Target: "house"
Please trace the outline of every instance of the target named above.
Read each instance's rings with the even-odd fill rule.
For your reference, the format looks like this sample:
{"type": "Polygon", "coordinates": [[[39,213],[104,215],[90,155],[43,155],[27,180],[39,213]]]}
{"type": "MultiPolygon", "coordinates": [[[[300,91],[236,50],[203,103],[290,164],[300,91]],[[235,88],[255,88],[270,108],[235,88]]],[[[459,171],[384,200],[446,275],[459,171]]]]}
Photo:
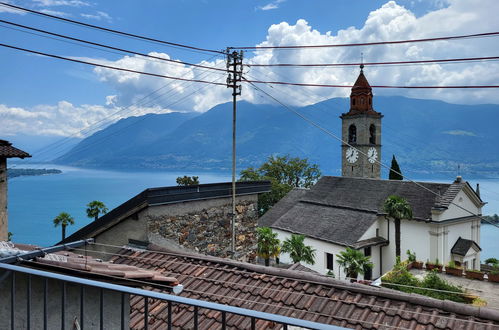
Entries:
{"type": "MultiPolygon", "coordinates": [[[[292,191],[259,219],[259,226],[269,226],[277,232],[281,241],[296,233],[306,235],[305,243],[316,249],[316,263],[310,268],[322,274],[331,273],[343,278],[345,274],[338,264],[336,255],[348,247],[359,250],[370,257],[375,267],[363,276],[368,279],[380,276],[395,264],[395,231],[393,219],[389,219],[383,209],[383,203],[391,194],[405,198],[413,209],[413,219],[403,219],[401,223],[401,250],[404,255],[407,250],[415,252],[418,260],[446,263],[452,260],[474,270],[480,266],[480,217],[484,203],[480,198],[479,193],[459,176],[451,183],[416,182],[380,179],[381,141],[381,124],[382,114],[374,110],[372,90],[361,67],[361,72],[352,89],[349,112],[342,114],[342,177],[324,176],[310,189],[296,189],[292,191]]],[[[283,262],[290,262],[289,257],[285,254],[280,257],[283,262]]]]}
{"type": "MultiPolygon", "coordinates": [[[[499,326],[499,311],[487,308],[482,308],[405,293],[384,288],[346,282],[308,272],[257,265],[216,257],[170,250],[151,245],[145,250],[124,248],[116,253],[111,259],[114,264],[131,265],[160,272],[167,276],[175,276],[184,286],[184,290],[180,293],[181,297],[213,302],[307,320],[340,327],[362,329],[390,328],[403,329],[486,329],[499,326]]],[[[192,307],[175,305],[172,310],[171,325],[175,328],[193,329],[194,316],[192,307]]],[[[157,301],[149,307],[149,327],[153,329],[165,329],[169,321],[165,314],[168,304],[163,301],[157,301]]],[[[222,314],[214,311],[199,309],[196,316],[200,329],[222,329],[222,314]]],[[[143,299],[132,296],[130,302],[131,314],[130,329],[142,329],[143,320],[143,299]]],[[[250,318],[240,315],[228,313],[225,318],[227,328],[250,329],[252,325],[250,318]]],[[[254,325],[256,329],[280,329],[283,325],[259,319],[254,325]]]]}
{"type": "Polygon", "coordinates": [[[0,140],[0,240],[8,240],[8,224],[7,201],[7,189],[8,185],[7,178],[7,158],[22,158],[32,157],[27,153],[17,148],[13,147],[11,143],[5,140],[0,140]]]}
{"type": "Polygon", "coordinates": [[[169,293],[182,291],[182,287],[174,277],[167,277],[156,271],[128,265],[118,265],[75,252],[68,249],[85,249],[87,242],[82,241],[63,246],[58,246],[45,249],[36,246],[0,241],[0,294],[2,301],[0,308],[0,329],[28,329],[33,328],[58,329],[90,329],[103,328],[108,329],[129,328],[130,295],[109,289],[101,289],[84,284],[84,281],[90,279],[107,284],[111,283],[134,288],[143,286],[160,287],[165,290],[165,286],[172,287],[169,293]],[[26,273],[9,271],[1,268],[5,264],[14,264],[26,269],[26,273]],[[35,271],[42,271],[55,276],[52,278],[42,277],[35,271]],[[64,281],[59,275],[70,275],[73,281],[64,281]]]}
{"type": "MultiPolygon", "coordinates": [[[[223,183],[203,184],[188,186],[180,186],[153,188],[147,189],[93,222],[85,226],[65,239],[62,243],[89,238],[93,238],[99,243],[118,246],[127,245],[131,243],[137,246],[146,246],[150,243],[169,248],[195,251],[225,257],[230,254],[232,208],[232,189],[231,182],[223,183]]],[[[236,223],[235,228],[236,258],[243,259],[251,258],[254,254],[254,250],[256,242],[255,230],[258,218],[257,205],[258,194],[270,191],[270,181],[249,181],[236,183],[236,223]]],[[[113,250],[109,247],[106,251],[113,250]]]]}

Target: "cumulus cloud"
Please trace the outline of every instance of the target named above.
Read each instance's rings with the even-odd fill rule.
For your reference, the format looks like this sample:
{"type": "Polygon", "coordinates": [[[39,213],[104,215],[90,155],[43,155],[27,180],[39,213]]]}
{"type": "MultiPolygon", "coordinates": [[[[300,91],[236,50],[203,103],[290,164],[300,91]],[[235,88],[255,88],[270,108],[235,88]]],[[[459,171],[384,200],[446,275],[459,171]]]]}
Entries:
{"type": "Polygon", "coordinates": [[[2,124],[0,128],[0,135],[5,136],[21,134],[51,135],[84,137],[118,120],[132,115],[137,116],[143,115],[147,113],[166,113],[171,111],[158,106],[146,107],[135,106],[124,108],[116,108],[112,104],[112,97],[108,97],[108,101],[111,100],[109,106],[93,105],[80,105],[78,106],[66,101],[61,101],[54,105],[40,105],[30,108],[10,107],[0,103],[0,121],[2,124]]]}
{"type": "Polygon", "coordinates": [[[112,21],[112,19],[110,15],[105,12],[101,11],[98,11],[94,14],[87,14],[83,13],[79,16],[89,19],[101,21],[102,20],[108,21],[112,21]]]}
{"type": "MultiPolygon", "coordinates": [[[[361,28],[350,27],[338,31],[320,32],[302,18],[293,24],[284,22],[270,26],[266,39],[258,46],[306,45],[335,44],[428,38],[438,36],[456,35],[499,30],[499,22],[494,15],[499,9],[499,3],[495,0],[445,0],[446,6],[418,17],[408,9],[391,0],[370,14],[361,28]]],[[[482,56],[494,56],[499,50],[499,44],[492,38],[361,47],[256,51],[245,54],[245,62],[263,64],[290,63],[304,64],[317,63],[338,63],[359,62],[362,52],[366,62],[456,58],[482,56]]],[[[177,102],[172,107],[185,111],[205,111],[217,104],[231,100],[230,92],[223,87],[184,83],[97,68],[95,72],[102,82],[112,85],[117,90],[116,103],[122,105],[131,104],[162,87],[153,104],[164,106],[177,102]]],[[[499,81],[499,64],[494,62],[461,64],[437,64],[413,66],[365,66],[365,74],[372,85],[392,85],[405,86],[428,85],[493,85],[499,81]]],[[[303,82],[321,84],[352,85],[360,69],[351,67],[333,68],[286,68],[252,67],[245,70],[245,78],[252,80],[303,82]]],[[[409,90],[374,89],[376,95],[402,95],[410,97],[438,99],[455,103],[499,103],[499,94],[492,90],[461,90],[457,89],[409,90]]],[[[225,75],[180,65],[174,65],[135,56],[127,56],[109,64],[158,74],[196,79],[225,81],[225,75]]],[[[308,88],[277,85],[267,91],[291,105],[303,105],[310,104],[332,97],[347,97],[351,91],[346,88],[308,88]]],[[[251,86],[244,84],[242,99],[256,103],[271,103],[251,86]]],[[[203,63],[209,66],[224,67],[223,60],[203,63]]],[[[166,53],[150,53],[155,56],[170,58],[166,53]]],[[[257,85],[265,89],[265,85],[257,85]]]]}
{"type": "Polygon", "coordinates": [[[255,9],[265,11],[269,10],[278,9],[280,4],[286,1],[287,0],[275,0],[263,6],[260,6],[255,9]]]}

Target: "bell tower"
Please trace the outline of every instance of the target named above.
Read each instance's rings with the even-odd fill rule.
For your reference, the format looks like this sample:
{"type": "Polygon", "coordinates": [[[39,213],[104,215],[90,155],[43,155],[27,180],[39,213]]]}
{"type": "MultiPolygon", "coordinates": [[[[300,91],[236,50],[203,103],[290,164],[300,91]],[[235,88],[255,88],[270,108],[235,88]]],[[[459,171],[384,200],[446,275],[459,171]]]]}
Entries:
{"type": "Polygon", "coordinates": [[[360,65],[360,73],[354,85],[351,90],[350,101],[350,111],[339,116],[342,120],[342,138],[343,142],[341,147],[342,151],[342,176],[372,178],[380,179],[381,143],[381,119],[383,115],[373,109],[373,98],[372,89],[367,80],[363,72],[363,64],[360,65]]]}

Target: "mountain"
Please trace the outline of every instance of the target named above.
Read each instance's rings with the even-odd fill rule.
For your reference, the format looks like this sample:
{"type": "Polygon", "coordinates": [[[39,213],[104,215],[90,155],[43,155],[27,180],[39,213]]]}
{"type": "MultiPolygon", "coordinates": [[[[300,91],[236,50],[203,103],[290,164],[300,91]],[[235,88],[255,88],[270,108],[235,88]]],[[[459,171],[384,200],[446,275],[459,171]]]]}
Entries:
{"type": "MultiPolygon", "coordinates": [[[[403,172],[411,176],[440,173],[455,176],[460,165],[460,172],[477,175],[496,176],[499,172],[499,133],[495,123],[499,122],[499,105],[459,105],[430,100],[377,96],[374,100],[374,107],[384,115],[382,123],[382,161],[389,165],[392,154],[396,155],[403,172]]],[[[74,166],[131,169],[144,168],[157,169],[226,171],[231,168],[232,110],[231,102],[219,105],[200,115],[175,113],[128,118],[118,122],[82,141],[56,162],[74,166]]],[[[339,174],[341,166],[340,153],[340,142],[331,135],[312,125],[288,109],[281,106],[251,104],[243,101],[238,103],[237,124],[237,153],[238,169],[260,165],[270,154],[287,154],[300,157],[308,157],[311,162],[319,164],[325,174],[339,174]]],[[[341,138],[341,113],[348,111],[349,100],[345,98],[334,98],[309,106],[293,109],[335,135],[341,138]]]]}

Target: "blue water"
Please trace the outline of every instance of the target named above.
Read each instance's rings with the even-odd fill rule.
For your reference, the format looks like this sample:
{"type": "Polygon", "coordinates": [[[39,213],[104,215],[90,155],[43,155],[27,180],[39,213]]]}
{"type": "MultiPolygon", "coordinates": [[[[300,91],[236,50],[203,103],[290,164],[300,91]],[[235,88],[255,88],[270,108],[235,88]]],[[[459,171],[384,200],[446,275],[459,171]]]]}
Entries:
{"type": "MultiPolygon", "coordinates": [[[[15,242],[29,243],[44,246],[52,245],[61,239],[61,229],[53,226],[52,220],[61,212],[69,212],[75,219],[75,225],[68,227],[67,236],[92,221],[86,217],[85,209],[88,202],[95,200],[103,201],[111,209],[119,205],[147,188],[176,185],[175,179],[179,176],[188,175],[195,175],[199,176],[201,183],[208,183],[230,181],[230,173],[150,172],[126,172],[94,170],[56,166],[44,165],[45,168],[60,168],[64,173],[55,175],[17,177],[9,180],[9,230],[14,234],[13,238],[15,242]]],[[[479,180],[482,199],[488,203],[483,209],[483,214],[499,213],[499,179],[479,180]]],[[[499,228],[489,225],[483,225],[481,233],[482,260],[491,257],[499,258],[499,228]]],[[[477,181],[468,179],[474,188],[477,181]]],[[[432,181],[430,178],[422,181],[432,181]]],[[[440,182],[444,180],[434,180],[440,182]]]]}

